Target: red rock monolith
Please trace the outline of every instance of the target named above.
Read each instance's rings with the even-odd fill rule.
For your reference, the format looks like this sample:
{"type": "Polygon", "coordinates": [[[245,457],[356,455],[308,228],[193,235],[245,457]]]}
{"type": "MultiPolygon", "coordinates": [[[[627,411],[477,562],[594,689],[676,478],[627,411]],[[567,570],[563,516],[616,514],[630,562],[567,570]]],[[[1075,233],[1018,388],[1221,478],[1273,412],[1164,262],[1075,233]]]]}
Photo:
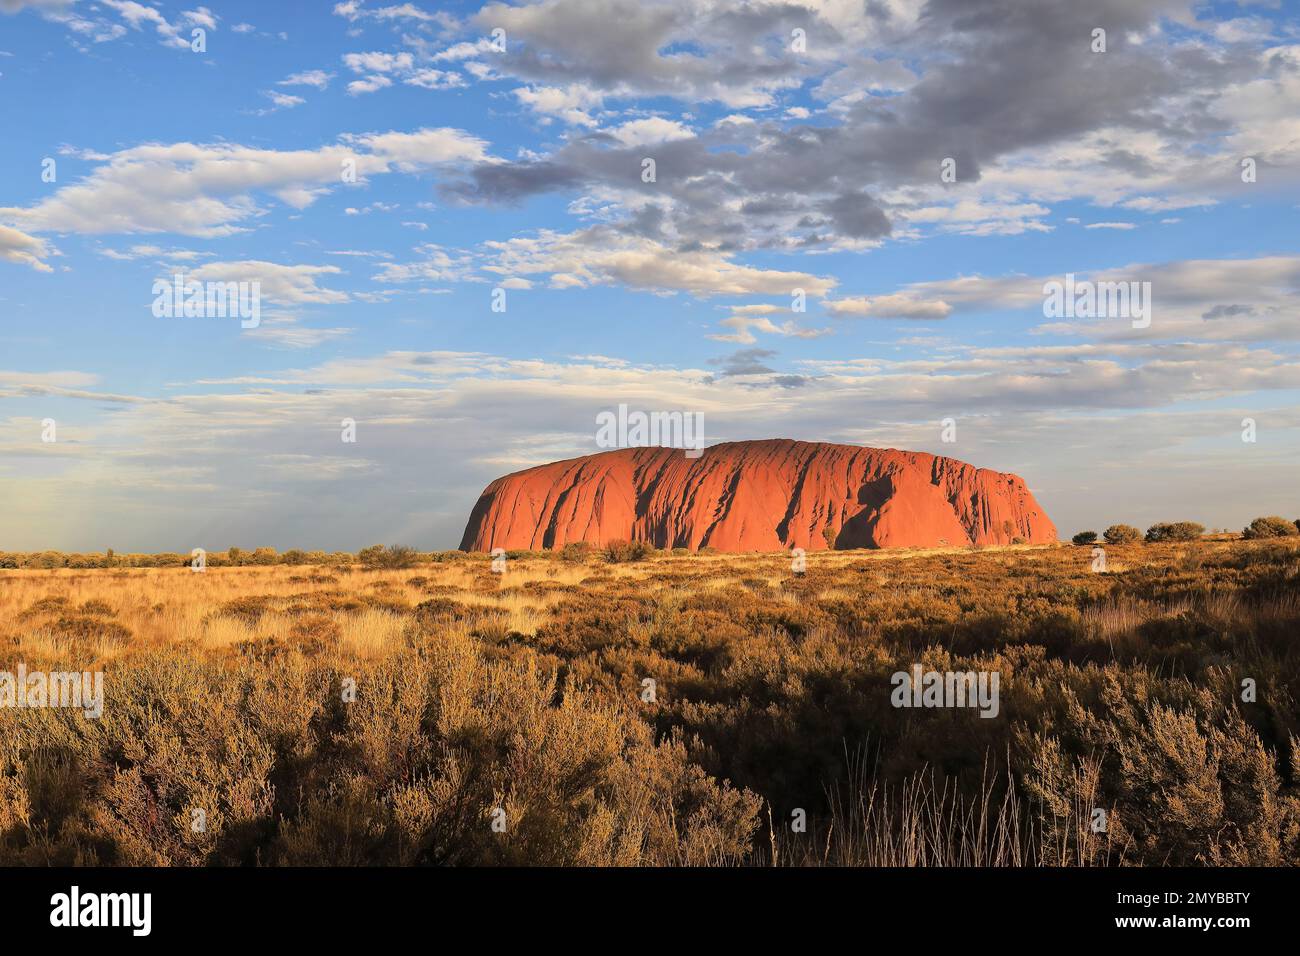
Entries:
{"type": "Polygon", "coordinates": [[[472,511],[460,547],[464,550],[559,548],[572,541],[600,545],[617,540],[645,541],[658,548],[711,548],[729,552],[827,549],[826,527],[835,548],[928,547],[1056,542],[1058,532],[1019,476],[975,467],[954,459],[922,453],[848,445],[776,439],[717,444],[692,460],[679,449],[648,447],[616,450],[539,466],[498,478],[486,487],[472,511]]]}

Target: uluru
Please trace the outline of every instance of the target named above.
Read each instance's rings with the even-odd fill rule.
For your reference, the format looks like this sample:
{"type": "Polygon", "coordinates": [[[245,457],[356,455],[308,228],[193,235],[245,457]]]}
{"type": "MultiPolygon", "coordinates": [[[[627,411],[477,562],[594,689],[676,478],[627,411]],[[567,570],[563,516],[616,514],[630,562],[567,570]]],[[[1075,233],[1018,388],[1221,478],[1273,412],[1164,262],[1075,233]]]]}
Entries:
{"type": "Polygon", "coordinates": [[[471,513],[461,544],[461,550],[550,549],[577,542],[599,545],[618,540],[644,541],[658,548],[712,548],[724,552],[951,546],[1055,543],[1057,530],[1020,477],[925,453],[840,444],[774,439],[723,443],[707,447],[699,457],[688,458],[680,448],[652,447],[620,449],[538,466],[497,478],[483,491],[471,513]]]}

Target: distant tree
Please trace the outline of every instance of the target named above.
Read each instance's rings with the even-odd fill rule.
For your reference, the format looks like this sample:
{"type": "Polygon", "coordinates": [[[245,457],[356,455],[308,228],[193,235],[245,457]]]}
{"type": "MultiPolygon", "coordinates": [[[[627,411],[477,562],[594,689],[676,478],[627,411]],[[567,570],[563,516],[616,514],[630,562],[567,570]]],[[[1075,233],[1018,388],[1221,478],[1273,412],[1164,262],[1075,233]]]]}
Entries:
{"type": "Polygon", "coordinates": [[[1117,524],[1109,527],[1103,533],[1103,537],[1106,542],[1113,545],[1134,543],[1141,540],[1142,534],[1138,528],[1124,524],[1117,524]]]}
{"type": "Polygon", "coordinates": [[[260,547],[255,549],[249,559],[249,563],[262,566],[271,565],[276,563],[278,559],[277,554],[274,548],[266,547],[260,547]]]}
{"type": "Polygon", "coordinates": [[[307,557],[306,553],[299,549],[291,549],[281,554],[279,559],[280,563],[286,565],[301,565],[307,563],[307,557]]]}
{"type": "Polygon", "coordinates": [[[108,548],[105,555],[104,563],[104,567],[110,568],[115,566],[115,554],[114,549],[108,548]]]}
{"type": "Polygon", "coordinates": [[[1072,541],[1074,545],[1087,545],[1095,543],[1098,538],[1098,534],[1093,531],[1083,531],[1073,536],[1072,541]]]}
{"type": "Polygon", "coordinates": [[[832,524],[828,523],[822,530],[822,534],[826,542],[828,549],[834,550],[835,548],[837,533],[832,524]]]}
{"type": "Polygon", "coordinates": [[[1195,522],[1183,521],[1168,523],[1158,523],[1151,526],[1146,533],[1145,540],[1150,543],[1173,541],[1188,541],[1197,540],[1203,535],[1205,530],[1204,526],[1195,522]]]}
{"type": "Polygon", "coordinates": [[[231,547],[227,549],[227,557],[230,565],[234,566],[238,566],[242,564],[243,552],[239,547],[231,547]]]}
{"type": "Polygon", "coordinates": [[[1300,522],[1292,523],[1279,516],[1269,516],[1255,518],[1243,531],[1243,537],[1247,539],[1257,539],[1293,536],[1300,532],[1300,522]]]}

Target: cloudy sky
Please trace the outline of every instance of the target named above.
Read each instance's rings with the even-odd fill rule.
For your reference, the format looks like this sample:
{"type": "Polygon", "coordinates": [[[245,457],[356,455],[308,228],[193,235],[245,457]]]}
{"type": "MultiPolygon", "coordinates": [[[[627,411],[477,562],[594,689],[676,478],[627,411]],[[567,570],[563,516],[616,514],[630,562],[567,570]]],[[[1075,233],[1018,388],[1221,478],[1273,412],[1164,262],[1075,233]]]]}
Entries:
{"type": "Polygon", "coordinates": [[[130,0],[0,0],[0,550],[177,550],[259,546],[352,549],[379,541],[454,548],[482,485],[508,470],[595,451],[596,414],[612,407],[703,412],[707,442],[780,436],[926,450],[1024,476],[1063,534],[1113,523],[1187,519],[1236,528],[1258,514],[1300,515],[1300,9],[1294,0],[1204,4],[1173,0],[544,0],[521,3],[147,3],[130,0]],[[195,281],[259,281],[263,319],[155,317],[153,281],[180,273],[195,281]],[[1151,282],[1151,318],[1045,316],[1043,286],[1070,273],[1079,280],[1151,282]],[[1242,442],[1242,418],[1255,419],[1257,441],[1242,442]],[[956,442],[941,441],[942,419],[956,420],[956,442]],[[356,442],[342,442],[342,419],[356,420],[356,442]]]}

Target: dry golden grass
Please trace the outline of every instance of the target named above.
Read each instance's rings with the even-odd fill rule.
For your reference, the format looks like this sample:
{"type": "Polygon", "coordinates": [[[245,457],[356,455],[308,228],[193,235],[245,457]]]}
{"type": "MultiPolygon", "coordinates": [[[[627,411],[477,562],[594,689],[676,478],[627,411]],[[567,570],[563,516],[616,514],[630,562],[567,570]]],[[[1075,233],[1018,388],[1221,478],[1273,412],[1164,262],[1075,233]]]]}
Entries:
{"type": "MultiPolygon", "coordinates": [[[[103,642],[94,660],[103,663],[134,650],[182,645],[223,652],[257,640],[286,640],[295,622],[293,606],[344,594],[378,596],[390,604],[409,609],[434,594],[474,607],[502,612],[504,625],[510,631],[530,636],[566,595],[562,590],[528,590],[530,583],[575,588],[595,575],[608,576],[607,592],[631,587],[652,595],[683,586],[708,590],[778,588],[791,577],[789,557],[769,554],[661,556],[645,561],[606,565],[597,555],[580,564],[561,563],[547,556],[509,560],[506,574],[491,574],[486,559],[423,565],[415,569],[373,571],[273,566],[211,567],[199,574],[187,568],[11,570],[0,572],[0,640],[20,641],[36,655],[57,656],[67,645],[51,632],[22,618],[22,613],[43,600],[63,601],[62,608],[72,612],[91,602],[107,607],[110,619],[131,631],[130,642],[103,642]],[[270,607],[254,621],[228,610],[248,598],[265,599],[270,607]],[[665,571],[689,573],[685,581],[651,580],[665,571]]],[[[361,607],[326,612],[341,628],[338,652],[372,658],[399,646],[405,620],[401,613],[361,607]]],[[[815,559],[823,575],[835,575],[847,568],[966,553],[968,549],[940,548],[871,552],[821,553],[815,559]]],[[[857,592],[830,586],[817,595],[822,600],[848,599],[857,592]]],[[[985,552],[1041,550],[1022,545],[985,552]]],[[[784,592],[775,598],[788,604],[801,598],[784,592]]]]}

